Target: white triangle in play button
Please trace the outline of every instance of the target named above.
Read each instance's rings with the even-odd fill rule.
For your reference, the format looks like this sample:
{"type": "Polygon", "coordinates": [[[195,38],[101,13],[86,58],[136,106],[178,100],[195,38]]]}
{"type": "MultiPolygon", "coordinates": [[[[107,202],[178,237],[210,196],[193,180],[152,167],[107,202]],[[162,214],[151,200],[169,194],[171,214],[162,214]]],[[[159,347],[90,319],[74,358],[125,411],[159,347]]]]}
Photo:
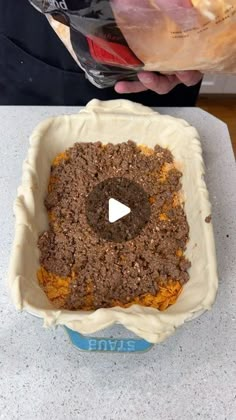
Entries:
{"type": "Polygon", "coordinates": [[[131,209],[127,206],[116,200],[112,198],[110,198],[109,201],[109,211],[108,216],[110,224],[111,223],[113,223],[119,220],[127,215],[131,212],[131,209]]]}

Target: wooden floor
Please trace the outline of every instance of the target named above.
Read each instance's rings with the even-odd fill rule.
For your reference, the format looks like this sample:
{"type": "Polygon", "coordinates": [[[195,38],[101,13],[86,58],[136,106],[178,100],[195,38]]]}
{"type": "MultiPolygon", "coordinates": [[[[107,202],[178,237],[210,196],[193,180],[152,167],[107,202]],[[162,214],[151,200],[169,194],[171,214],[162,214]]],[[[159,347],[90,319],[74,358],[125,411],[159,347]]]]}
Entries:
{"type": "Polygon", "coordinates": [[[236,157],[236,95],[201,95],[198,101],[198,106],[215,116],[224,121],[228,126],[231,137],[232,142],[235,155],[236,157]]]}

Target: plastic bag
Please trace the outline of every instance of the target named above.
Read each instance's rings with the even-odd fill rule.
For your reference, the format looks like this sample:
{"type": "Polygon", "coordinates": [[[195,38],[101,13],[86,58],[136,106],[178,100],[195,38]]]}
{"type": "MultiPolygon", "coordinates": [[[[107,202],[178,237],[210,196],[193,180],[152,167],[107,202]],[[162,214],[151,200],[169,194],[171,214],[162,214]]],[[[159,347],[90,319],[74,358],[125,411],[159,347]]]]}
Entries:
{"type": "Polygon", "coordinates": [[[186,0],[187,7],[177,6],[163,9],[161,5],[165,0],[29,0],[35,7],[46,15],[51,25],[79,65],[85,72],[89,80],[98,87],[102,88],[113,86],[118,80],[137,80],[137,71],[145,70],[172,73],[177,71],[192,70],[199,70],[203,72],[213,72],[236,73],[236,0],[186,0]]]}

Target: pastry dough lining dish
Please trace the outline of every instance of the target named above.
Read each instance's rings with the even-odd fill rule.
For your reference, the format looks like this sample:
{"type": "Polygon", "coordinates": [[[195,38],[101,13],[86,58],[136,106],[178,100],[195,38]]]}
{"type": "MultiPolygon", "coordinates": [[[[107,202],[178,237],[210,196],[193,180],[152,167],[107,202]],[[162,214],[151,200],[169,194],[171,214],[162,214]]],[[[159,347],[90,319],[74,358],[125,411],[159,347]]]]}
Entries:
{"type": "Polygon", "coordinates": [[[9,275],[9,283],[14,304],[18,310],[25,310],[44,319],[44,327],[64,325],[83,334],[90,334],[114,324],[121,324],[138,336],[152,343],[161,342],[173,333],[177,327],[210,309],[215,300],[218,284],[214,239],[212,223],[206,223],[204,219],[212,213],[207,189],[204,179],[204,166],[200,141],[197,131],[184,120],[160,114],[144,106],[125,100],[102,101],[93,100],[77,114],[61,116],[48,119],[37,126],[31,136],[27,159],[24,161],[22,181],[13,207],[16,218],[15,235],[11,257],[9,275]],[[163,312],[156,309],[135,305],[128,308],[115,307],[99,309],[95,311],[74,311],[55,309],[39,285],[37,278],[37,271],[39,267],[39,251],[37,245],[39,235],[48,228],[48,216],[43,202],[47,191],[51,164],[56,155],[63,152],[77,141],[88,142],[98,141],[116,143],[132,140],[139,144],[153,147],[157,144],[171,151],[179,168],[183,174],[182,181],[182,191],[186,215],[190,229],[190,237],[185,255],[191,262],[190,277],[176,303],[163,312]]]}

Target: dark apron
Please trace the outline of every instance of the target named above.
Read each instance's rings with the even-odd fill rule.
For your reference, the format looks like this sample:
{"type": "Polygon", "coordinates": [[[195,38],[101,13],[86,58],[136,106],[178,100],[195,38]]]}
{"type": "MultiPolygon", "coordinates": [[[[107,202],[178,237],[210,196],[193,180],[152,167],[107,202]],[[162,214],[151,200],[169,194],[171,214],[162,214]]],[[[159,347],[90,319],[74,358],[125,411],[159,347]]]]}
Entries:
{"type": "Polygon", "coordinates": [[[122,95],[117,94],[113,88],[101,89],[97,88],[87,81],[83,73],[74,61],[62,43],[52,29],[44,16],[38,12],[25,0],[0,0],[0,105],[84,105],[90,100],[94,98],[103,100],[119,98],[123,97],[150,106],[195,106],[201,84],[189,88],[183,85],[179,85],[170,93],[166,95],[159,95],[150,91],[136,94],[122,95]]]}

